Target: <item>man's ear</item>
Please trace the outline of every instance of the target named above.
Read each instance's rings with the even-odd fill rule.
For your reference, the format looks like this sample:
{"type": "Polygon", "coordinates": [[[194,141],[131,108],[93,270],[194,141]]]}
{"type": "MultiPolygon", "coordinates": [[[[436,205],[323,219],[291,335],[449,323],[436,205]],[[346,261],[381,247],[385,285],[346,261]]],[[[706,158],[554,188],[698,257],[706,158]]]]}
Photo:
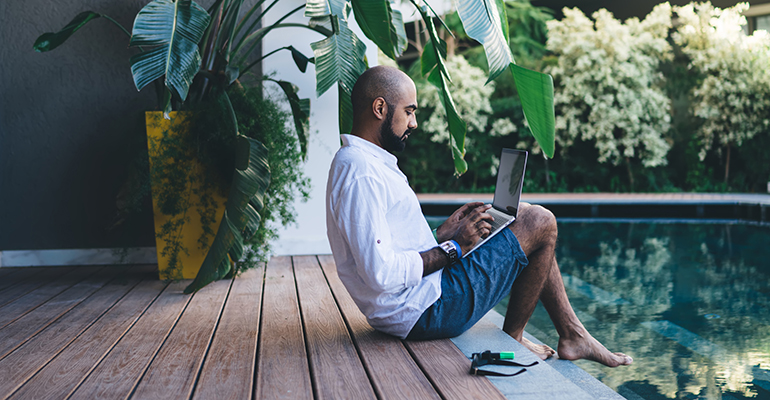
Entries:
{"type": "Polygon", "coordinates": [[[372,110],[375,117],[380,120],[384,120],[387,115],[388,110],[387,105],[383,97],[377,97],[372,104],[372,110]]]}

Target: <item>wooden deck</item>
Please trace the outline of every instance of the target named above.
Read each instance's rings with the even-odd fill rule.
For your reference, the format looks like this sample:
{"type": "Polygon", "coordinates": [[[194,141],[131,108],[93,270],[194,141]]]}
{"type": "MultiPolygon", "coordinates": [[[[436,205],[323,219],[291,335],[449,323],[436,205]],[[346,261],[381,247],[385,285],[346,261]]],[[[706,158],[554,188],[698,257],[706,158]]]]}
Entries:
{"type": "Polygon", "coordinates": [[[125,398],[200,399],[496,399],[504,396],[485,378],[468,375],[469,361],[451,341],[407,342],[376,332],[369,326],[338,279],[331,256],[275,257],[266,267],[248,271],[235,279],[215,282],[192,296],[180,293],[189,281],[167,283],[157,280],[156,266],[104,267],[0,268],[0,399],[66,399],[125,398]]]}

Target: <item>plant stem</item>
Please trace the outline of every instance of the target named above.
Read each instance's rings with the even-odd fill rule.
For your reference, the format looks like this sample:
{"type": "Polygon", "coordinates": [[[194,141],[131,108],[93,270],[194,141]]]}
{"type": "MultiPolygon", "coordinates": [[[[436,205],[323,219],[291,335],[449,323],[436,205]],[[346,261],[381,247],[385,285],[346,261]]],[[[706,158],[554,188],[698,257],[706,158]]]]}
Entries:
{"type": "Polygon", "coordinates": [[[629,157],[626,156],[625,158],[630,185],[630,192],[634,192],[635,183],[634,182],[634,178],[629,157]]]}
{"type": "Polygon", "coordinates": [[[248,56],[259,43],[261,43],[261,38],[263,37],[273,29],[277,27],[281,26],[281,22],[296,12],[305,7],[305,4],[302,4],[285,15],[278,20],[273,25],[263,28],[244,38],[239,45],[233,52],[233,55],[237,54],[247,41],[254,40],[254,42],[235,64],[236,65],[246,61],[248,56]]]}
{"type": "Polygon", "coordinates": [[[729,175],[729,171],[731,156],[731,146],[728,144],[726,145],[727,149],[726,159],[725,166],[725,171],[724,180],[725,190],[726,188],[728,183],[729,175]]]}

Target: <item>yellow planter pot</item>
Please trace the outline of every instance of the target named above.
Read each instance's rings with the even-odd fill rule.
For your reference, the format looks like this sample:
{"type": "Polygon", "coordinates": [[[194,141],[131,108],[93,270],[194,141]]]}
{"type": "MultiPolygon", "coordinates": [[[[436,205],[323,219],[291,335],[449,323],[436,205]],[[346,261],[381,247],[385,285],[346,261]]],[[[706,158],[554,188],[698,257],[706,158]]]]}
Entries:
{"type": "Polygon", "coordinates": [[[159,272],[160,279],[191,279],[195,278],[205,258],[225,210],[226,198],[215,188],[203,184],[203,169],[201,163],[192,156],[192,151],[174,145],[184,143],[183,137],[188,134],[188,125],[185,113],[170,112],[170,120],[165,119],[162,112],[146,112],[146,124],[151,175],[151,183],[159,272]],[[166,194],[171,194],[176,200],[173,207],[165,206],[165,211],[173,208],[179,213],[164,214],[164,199],[166,194]],[[173,181],[161,172],[172,170],[182,172],[173,181]],[[209,227],[209,232],[204,235],[204,226],[209,227]]]}

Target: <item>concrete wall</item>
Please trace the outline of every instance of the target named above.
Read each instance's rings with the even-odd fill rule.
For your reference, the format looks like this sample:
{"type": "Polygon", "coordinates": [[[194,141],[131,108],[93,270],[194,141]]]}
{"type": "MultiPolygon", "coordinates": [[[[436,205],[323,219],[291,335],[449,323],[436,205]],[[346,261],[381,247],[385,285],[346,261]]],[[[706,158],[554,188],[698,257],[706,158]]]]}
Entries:
{"type": "MultiPolygon", "coordinates": [[[[300,87],[300,98],[311,98],[310,143],[307,162],[303,170],[311,180],[312,188],[311,199],[306,203],[299,202],[295,203],[298,224],[281,230],[281,236],[274,248],[275,254],[331,254],[326,234],[325,215],[325,190],[329,167],[334,154],[340,146],[338,116],[338,101],[337,90],[335,86],[319,98],[315,98],[315,69],[313,64],[309,64],[307,71],[303,74],[297,69],[288,52],[281,52],[263,62],[264,73],[275,73],[277,77],[292,82],[300,87]]],[[[310,43],[324,38],[319,34],[302,28],[289,28],[276,31],[267,36],[263,43],[264,55],[281,46],[293,45],[307,56],[313,56],[310,43]],[[304,36],[304,40],[297,39],[304,36]]],[[[350,26],[367,47],[367,58],[370,66],[376,65],[377,57],[377,47],[362,34],[351,15],[350,26]]],[[[300,0],[283,0],[265,20],[266,25],[290,10],[305,2],[300,0]]],[[[290,20],[294,22],[307,23],[300,11],[290,20]]]]}
{"type": "Polygon", "coordinates": [[[130,150],[144,143],[143,111],[154,107],[154,96],[151,89],[138,93],[133,84],[128,61],[133,52],[127,48],[128,37],[105,19],[92,21],[60,48],[48,53],[35,53],[31,47],[39,33],[61,29],[80,11],[91,10],[112,16],[130,30],[134,15],[145,4],[145,0],[81,0],[74,2],[54,2],[39,0],[11,0],[0,2],[0,35],[3,39],[0,57],[0,250],[86,248],[153,245],[152,222],[148,216],[130,221],[129,225],[117,230],[108,231],[114,215],[114,199],[132,154],[130,150]]]}

